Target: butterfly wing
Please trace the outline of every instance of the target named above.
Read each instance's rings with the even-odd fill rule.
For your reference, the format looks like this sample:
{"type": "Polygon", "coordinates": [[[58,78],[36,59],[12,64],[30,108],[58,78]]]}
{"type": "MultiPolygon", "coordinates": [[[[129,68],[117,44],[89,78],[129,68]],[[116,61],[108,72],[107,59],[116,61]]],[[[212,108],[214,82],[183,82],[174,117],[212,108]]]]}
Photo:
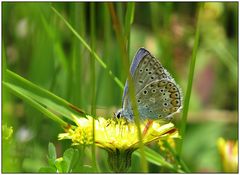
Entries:
{"type": "MultiPolygon", "coordinates": [[[[130,119],[131,117],[132,119],[133,112],[132,112],[130,103],[128,93],[128,81],[126,81],[124,89],[124,91],[122,99],[122,108],[125,116],[130,119]]],[[[136,70],[139,65],[139,64],[142,60],[144,58],[148,55],[149,55],[149,53],[146,49],[142,48],[140,48],[135,55],[131,65],[130,68],[130,72],[133,77],[136,70]]],[[[136,86],[134,82],[135,87],[136,89],[136,86]]]]}
{"type": "MultiPolygon", "coordinates": [[[[143,58],[146,58],[144,57],[150,54],[146,49],[142,48],[140,48],[135,55],[131,65],[130,68],[130,72],[132,76],[134,75],[135,71],[139,65],[139,64],[143,58]]],[[[128,82],[126,81],[124,89],[123,97],[122,102],[124,102],[124,100],[127,94],[128,90],[128,82]]]]}
{"type": "Polygon", "coordinates": [[[182,101],[181,97],[181,93],[179,89],[175,83],[168,79],[160,79],[162,80],[157,80],[152,82],[147,85],[136,95],[136,99],[138,104],[138,108],[141,118],[148,118],[155,119],[164,118],[162,119],[168,118],[181,109],[182,101]]]}
{"type": "MultiPolygon", "coordinates": [[[[143,48],[140,48],[136,54],[131,65],[130,70],[131,74],[133,77],[135,89],[136,95],[137,93],[137,100],[139,100],[138,98],[141,98],[143,103],[138,104],[138,107],[140,118],[144,118],[148,117],[151,118],[158,118],[160,114],[162,118],[172,114],[167,111],[163,113],[158,114],[157,106],[152,108],[149,108],[145,106],[149,106],[153,103],[146,100],[147,99],[151,99],[152,101],[154,94],[149,92],[148,95],[142,96],[140,92],[145,92],[142,90],[147,90],[151,84],[157,80],[165,80],[170,82],[175,85],[177,85],[176,84],[173,79],[167,71],[166,71],[158,60],[150,54],[150,52],[143,48]],[[144,97],[148,97],[145,100],[144,97]]],[[[128,94],[128,83],[126,80],[123,97],[123,105],[122,107],[123,111],[123,115],[132,120],[133,114],[131,107],[130,100],[128,94]]],[[[161,97],[158,93],[158,96],[153,98],[156,99],[164,99],[166,98],[161,95],[161,97]]],[[[157,100],[159,101],[156,101],[157,104],[162,103],[162,101],[157,100]]],[[[170,108],[170,106],[172,107],[170,102],[168,102],[170,108]]],[[[173,108],[169,111],[174,112],[173,108]]],[[[168,99],[167,95],[163,95],[168,99]]],[[[169,95],[171,95],[166,92],[164,93],[169,95]]],[[[179,91],[179,96],[181,96],[180,92],[179,91]]],[[[180,104],[181,102],[181,97],[180,99],[180,104]]]]}

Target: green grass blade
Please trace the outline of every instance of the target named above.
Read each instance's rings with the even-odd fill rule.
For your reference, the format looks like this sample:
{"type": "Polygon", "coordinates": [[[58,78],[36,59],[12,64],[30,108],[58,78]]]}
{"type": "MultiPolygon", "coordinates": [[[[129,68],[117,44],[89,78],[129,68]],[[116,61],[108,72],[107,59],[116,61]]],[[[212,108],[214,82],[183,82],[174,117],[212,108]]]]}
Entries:
{"type": "Polygon", "coordinates": [[[53,41],[54,45],[53,44],[54,48],[54,52],[56,53],[57,56],[55,57],[60,60],[59,61],[64,69],[65,70],[67,70],[68,64],[67,60],[62,48],[61,49],[61,44],[58,37],[56,36],[55,32],[56,32],[53,28],[49,23],[44,15],[42,13],[41,17],[41,21],[43,25],[43,26],[46,31],[48,35],[54,42],[53,41]]]}
{"type": "Polygon", "coordinates": [[[92,49],[87,43],[76,31],[60,13],[53,7],[52,8],[52,9],[57,15],[58,16],[61,18],[66,25],[73,33],[86,48],[91,54],[93,54],[94,57],[100,64],[108,73],[112,79],[116,82],[119,87],[123,90],[124,86],[122,82],[118,79],[108,67],[97,54],[97,53],[92,50],[92,49]]]}
{"type": "MultiPolygon", "coordinates": [[[[69,88],[71,92],[71,99],[73,103],[80,106],[85,109],[86,109],[85,104],[85,102],[83,94],[83,90],[84,86],[82,86],[83,72],[84,66],[83,65],[84,60],[84,56],[83,54],[84,48],[81,44],[76,37],[73,40],[73,45],[71,55],[72,53],[72,62],[71,60],[72,66],[71,65],[73,77],[72,75],[72,86],[69,88]]],[[[83,36],[85,35],[86,23],[86,18],[85,14],[86,4],[77,2],[72,4],[72,7],[74,10],[72,21],[74,21],[74,28],[83,36]]]]}
{"type": "MultiPolygon", "coordinates": [[[[143,173],[144,172],[148,172],[148,166],[146,158],[146,155],[144,151],[144,145],[142,141],[142,135],[140,127],[140,123],[139,112],[137,106],[135,94],[135,90],[133,80],[131,75],[129,71],[128,72],[129,62],[128,64],[129,59],[130,47],[130,42],[131,26],[133,22],[134,18],[134,14],[135,4],[134,2],[129,2],[127,5],[127,9],[125,21],[125,27],[124,25],[125,31],[124,29],[126,38],[127,37],[125,41],[126,42],[125,45],[127,49],[127,57],[123,57],[125,60],[125,65],[127,65],[127,70],[128,74],[128,78],[129,88],[130,98],[132,102],[132,104],[134,115],[135,116],[134,119],[137,126],[139,143],[140,143],[140,151],[142,162],[141,160],[142,166],[143,173]],[[126,63],[127,61],[127,64],[126,63]]],[[[126,68],[126,66],[124,67],[126,68]]]]}
{"type": "Polygon", "coordinates": [[[124,19],[123,18],[124,14],[123,16],[124,10],[124,5],[126,5],[122,2],[117,2],[116,5],[116,9],[118,10],[116,10],[119,21],[120,27],[121,25],[121,30],[123,30],[124,19]]]}
{"type": "Polygon", "coordinates": [[[2,68],[3,72],[2,70],[2,76],[3,80],[5,80],[5,76],[7,68],[6,57],[4,43],[3,41],[2,44],[3,42],[2,47],[2,68]]]}
{"type": "Polygon", "coordinates": [[[130,48],[130,42],[131,26],[134,20],[134,15],[135,3],[133,2],[128,2],[127,6],[127,10],[125,20],[125,26],[124,35],[126,38],[126,43],[127,41],[126,45],[128,53],[128,57],[129,56],[130,48]]]}
{"type": "MultiPolygon", "coordinates": [[[[141,163],[143,172],[147,172],[148,170],[148,166],[147,162],[143,148],[144,145],[142,141],[142,135],[140,127],[140,123],[139,114],[137,107],[137,103],[136,102],[134,85],[131,73],[129,71],[129,66],[130,66],[127,52],[126,47],[126,38],[124,38],[119,20],[116,15],[114,7],[112,3],[109,3],[109,9],[111,13],[113,24],[118,42],[121,50],[124,68],[126,74],[128,78],[128,87],[130,98],[132,103],[132,107],[134,115],[134,121],[137,127],[138,137],[140,146],[141,156],[141,163]]],[[[129,20],[130,22],[132,21],[130,20],[129,20]]]]}
{"type": "MultiPolygon", "coordinates": [[[[96,87],[95,89],[96,83],[96,79],[95,62],[93,53],[91,53],[91,61],[90,59],[91,73],[91,115],[95,116],[96,114],[96,87]]],[[[91,2],[93,3],[90,3],[90,29],[91,43],[91,47],[94,53],[95,47],[96,38],[95,25],[95,3],[91,2]]],[[[96,147],[95,142],[93,142],[92,147],[92,166],[94,170],[97,170],[97,166],[96,151],[96,147]]],[[[94,132],[95,126],[95,120],[92,120],[92,128],[94,128],[92,134],[93,140],[95,140],[95,130],[94,132]]]]}
{"type": "Polygon", "coordinates": [[[6,74],[6,83],[8,83],[15,86],[20,88],[31,97],[31,98],[54,111],[71,120],[72,120],[71,115],[81,116],[85,116],[86,114],[81,110],[72,104],[67,101],[44,89],[39,86],[36,85],[20,76],[13,72],[7,69],[6,74]]]}
{"type": "Polygon", "coordinates": [[[29,93],[25,90],[19,87],[9,83],[5,82],[3,82],[3,85],[10,90],[14,94],[25,101],[36,109],[38,110],[51,119],[58,123],[63,127],[67,127],[68,125],[68,123],[67,123],[61,119],[60,118],[60,117],[51,112],[50,109],[48,109],[41,104],[36,101],[32,98],[30,97],[29,93]]]}
{"type": "Polygon", "coordinates": [[[199,36],[200,20],[200,16],[202,9],[203,4],[201,2],[200,4],[197,19],[197,21],[195,37],[193,51],[190,64],[189,71],[187,88],[186,93],[184,100],[183,112],[182,114],[181,123],[180,134],[182,138],[182,139],[179,140],[178,147],[178,152],[180,156],[181,154],[182,142],[183,142],[185,134],[186,125],[187,121],[188,111],[191,94],[192,87],[194,75],[195,66],[196,58],[197,51],[199,43],[199,36]]]}

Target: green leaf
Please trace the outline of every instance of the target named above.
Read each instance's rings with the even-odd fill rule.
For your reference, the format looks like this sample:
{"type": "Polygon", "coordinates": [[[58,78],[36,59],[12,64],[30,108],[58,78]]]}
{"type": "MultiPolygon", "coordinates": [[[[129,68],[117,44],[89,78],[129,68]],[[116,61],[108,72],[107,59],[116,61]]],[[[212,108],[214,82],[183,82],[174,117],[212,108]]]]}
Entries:
{"type": "Polygon", "coordinates": [[[81,161],[80,156],[80,154],[79,149],[74,149],[74,154],[72,158],[71,165],[71,169],[73,169],[77,166],[78,166],[80,162],[78,161],[81,161]]]}
{"type": "Polygon", "coordinates": [[[68,166],[65,160],[62,159],[64,158],[58,158],[55,163],[55,165],[59,173],[67,173],[68,172],[67,169],[68,171],[68,166]]]}
{"type": "Polygon", "coordinates": [[[56,154],[56,150],[54,144],[50,142],[48,146],[48,149],[49,159],[55,160],[57,158],[56,154]]]}
{"type": "Polygon", "coordinates": [[[75,152],[73,148],[69,148],[71,149],[67,149],[64,153],[63,156],[63,160],[66,162],[67,168],[66,166],[66,171],[69,172],[72,166],[72,161],[74,158],[74,152],[75,152]]]}
{"type": "Polygon", "coordinates": [[[56,150],[54,144],[53,143],[49,143],[48,148],[48,162],[49,166],[56,169],[55,164],[56,158],[57,158],[56,154],[56,150]]]}

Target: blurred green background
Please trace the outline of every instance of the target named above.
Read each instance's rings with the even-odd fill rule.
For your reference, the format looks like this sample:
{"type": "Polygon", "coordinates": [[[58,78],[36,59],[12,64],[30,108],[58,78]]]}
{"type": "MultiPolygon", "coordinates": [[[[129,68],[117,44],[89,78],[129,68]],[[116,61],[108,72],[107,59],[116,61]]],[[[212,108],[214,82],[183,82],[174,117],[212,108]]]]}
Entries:
{"type": "MultiPolygon", "coordinates": [[[[79,2],[65,3],[59,3],[2,2],[2,54],[6,55],[7,68],[11,70],[40,86],[71,102],[80,108],[90,113],[91,101],[91,95],[90,91],[93,85],[91,78],[92,59],[89,53],[80,42],[57,16],[52,10],[51,6],[55,7],[87,42],[92,44],[97,52],[117,77],[124,83],[126,79],[121,58],[121,51],[117,41],[107,3],[95,3],[95,39],[90,33],[90,3],[79,2]]],[[[205,4],[200,20],[200,43],[197,55],[196,66],[185,138],[183,144],[183,158],[192,172],[221,172],[220,158],[216,144],[219,137],[234,140],[238,139],[238,10],[238,2],[212,2],[205,4]]],[[[136,2],[133,25],[131,29],[130,52],[130,62],[139,47],[144,47],[159,59],[165,68],[170,72],[185,94],[188,78],[189,64],[193,48],[196,23],[197,3],[186,3],[160,2],[146,3],[136,2]]],[[[49,142],[53,142],[57,148],[58,156],[62,156],[63,151],[70,146],[70,142],[57,140],[58,133],[63,132],[61,128],[42,114],[13,95],[3,88],[2,95],[2,125],[13,126],[13,134],[9,140],[2,139],[2,172],[37,172],[39,168],[47,164],[47,148],[49,142]]],[[[96,83],[96,94],[97,116],[113,117],[113,113],[121,106],[122,91],[103,68],[96,61],[95,65],[96,83]]],[[[121,24],[124,25],[127,3],[118,2],[114,5],[121,24]]],[[[97,159],[103,171],[107,171],[106,164],[106,153],[102,150],[97,150],[97,159]]],[[[133,156],[131,172],[138,172],[139,162],[138,157],[133,156]]],[[[160,167],[150,165],[149,172],[157,172],[161,171],[160,167]]],[[[174,123],[178,124],[180,115],[176,115],[174,123]]],[[[153,148],[159,151],[157,147],[153,148]]]]}

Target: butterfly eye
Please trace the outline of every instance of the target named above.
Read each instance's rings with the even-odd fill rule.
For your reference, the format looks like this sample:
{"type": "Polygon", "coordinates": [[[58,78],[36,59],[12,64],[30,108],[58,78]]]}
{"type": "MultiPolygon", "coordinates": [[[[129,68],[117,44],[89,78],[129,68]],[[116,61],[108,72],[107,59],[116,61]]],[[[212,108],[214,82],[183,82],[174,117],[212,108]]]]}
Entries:
{"type": "Polygon", "coordinates": [[[118,114],[114,115],[119,119],[121,116],[121,112],[120,111],[116,113],[118,114]]]}
{"type": "Polygon", "coordinates": [[[118,120],[119,119],[121,115],[120,114],[119,112],[117,115],[118,120]]]}

